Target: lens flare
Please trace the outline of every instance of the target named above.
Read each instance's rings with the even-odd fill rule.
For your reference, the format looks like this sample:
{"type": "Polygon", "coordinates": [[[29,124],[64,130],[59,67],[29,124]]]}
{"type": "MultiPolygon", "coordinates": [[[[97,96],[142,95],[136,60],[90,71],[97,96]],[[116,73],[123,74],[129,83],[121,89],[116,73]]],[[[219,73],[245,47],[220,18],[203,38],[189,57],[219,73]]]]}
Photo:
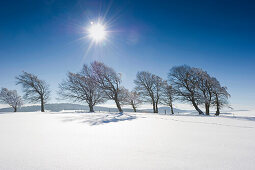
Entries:
{"type": "Polygon", "coordinates": [[[98,43],[99,42],[103,41],[106,37],[106,33],[105,26],[100,23],[96,23],[92,22],[91,21],[90,26],[88,29],[88,35],[93,41],[98,43]]]}

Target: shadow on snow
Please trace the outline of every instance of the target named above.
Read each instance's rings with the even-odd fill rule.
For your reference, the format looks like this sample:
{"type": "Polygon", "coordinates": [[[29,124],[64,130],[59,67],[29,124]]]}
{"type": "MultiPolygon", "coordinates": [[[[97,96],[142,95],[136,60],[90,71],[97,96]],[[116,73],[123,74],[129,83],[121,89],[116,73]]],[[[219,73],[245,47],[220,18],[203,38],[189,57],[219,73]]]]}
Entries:
{"type": "Polygon", "coordinates": [[[88,124],[93,126],[94,125],[98,125],[110,123],[115,122],[125,121],[129,120],[129,121],[137,118],[136,116],[132,116],[128,114],[124,113],[110,113],[104,114],[90,113],[88,114],[84,114],[76,116],[68,117],[67,117],[62,121],[67,122],[74,121],[78,121],[82,123],[88,123],[88,124]]]}

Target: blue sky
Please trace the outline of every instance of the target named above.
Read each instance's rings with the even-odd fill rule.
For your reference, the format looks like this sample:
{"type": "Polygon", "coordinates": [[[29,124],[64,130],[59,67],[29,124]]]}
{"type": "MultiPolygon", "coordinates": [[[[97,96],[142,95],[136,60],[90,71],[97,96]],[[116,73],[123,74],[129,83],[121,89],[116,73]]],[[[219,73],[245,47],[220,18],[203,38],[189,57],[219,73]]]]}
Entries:
{"type": "MultiPolygon", "coordinates": [[[[0,30],[0,87],[7,87],[11,89],[18,89],[21,94],[21,88],[15,85],[15,76],[20,74],[24,70],[38,75],[49,83],[52,90],[56,91],[60,82],[64,79],[68,71],[78,72],[84,63],[88,64],[94,60],[102,61],[123,74],[123,85],[130,89],[134,87],[133,81],[137,71],[146,70],[166,78],[169,70],[172,66],[186,64],[204,69],[210,74],[218,78],[222,84],[227,86],[232,96],[230,101],[234,105],[254,106],[255,96],[254,86],[255,82],[255,3],[251,1],[210,0],[206,1],[196,1],[173,0],[137,1],[133,0],[125,1],[75,0],[71,1],[63,0],[32,1],[28,0],[0,2],[0,17],[1,21],[0,30]],[[88,38],[84,38],[84,30],[90,22],[104,16],[108,26],[106,30],[110,31],[107,41],[88,49],[90,42],[88,38]]],[[[55,102],[56,93],[53,91],[52,102],[55,102]]]]}

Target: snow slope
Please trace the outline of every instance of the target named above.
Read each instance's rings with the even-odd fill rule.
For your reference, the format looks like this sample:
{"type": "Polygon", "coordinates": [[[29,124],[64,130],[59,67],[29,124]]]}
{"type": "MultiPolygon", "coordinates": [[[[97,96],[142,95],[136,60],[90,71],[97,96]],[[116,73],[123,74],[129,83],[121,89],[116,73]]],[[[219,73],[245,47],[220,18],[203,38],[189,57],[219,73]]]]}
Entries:
{"type": "Polygon", "coordinates": [[[15,113],[0,113],[0,170],[17,170],[73,169],[77,170],[82,169],[105,169],[109,170],[120,169],[210,169],[255,169],[255,120],[253,116],[242,117],[236,113],[235,115],[226,115],[219,117],[209,116],[179,115],[175,116],[151,114],[147,113],[125,113],[125,115],[105,113],[61,113],[20,112],[15,113]]]}

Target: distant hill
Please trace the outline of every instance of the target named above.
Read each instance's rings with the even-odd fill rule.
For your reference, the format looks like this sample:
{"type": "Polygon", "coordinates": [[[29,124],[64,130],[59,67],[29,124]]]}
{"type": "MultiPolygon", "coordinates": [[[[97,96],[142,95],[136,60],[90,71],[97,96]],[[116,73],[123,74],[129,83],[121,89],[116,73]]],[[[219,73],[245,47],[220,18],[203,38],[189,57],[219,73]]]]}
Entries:
{"type": "MultiPolygon", "coordinates": [[[[89,107],[85,105],[76,104],[64,103],[59,103],[55,104],[46,104],[45,106],[45,110],[53,112],[59,112],[64,110],[89,111],[89,107]]],[[[18,109],[18,112],[35,112],[40,111],[40,107],[39,105],[36,105],[32,106],[25,106],[18,109]]],[[[118,109],[116,108],[103,107],[99,106],[95,106],[94,109],[95,111],[118,112],[118,109]]],[[[171,113],[170,112],[170,108],[168,107],[160,107],[158,112],[164,114],[166,109],[167,114],[171,113]]],[[[176,113],[192,112],[194,111],[188,110],[174,109],[175,114],[176,113]]],[[[0,112],[13,112],[13,109],[9,107],[10,108],[2,108],[1,107],[0,112]]],[[[152,112],[152,109],[139,109],[136,111],[141,112],[152,112]]],[[[133,112],[133,109],[124,108],[123,110],[126,112],[133,112]]]]}
{"type": "MultiPolygon", "coordinates": [[[[63,110],[89,110],[89,107],[85,105],[76,104],[64,103],[59,103],[55,104],[46,104],[45,106],[45,110],[53,112],[59,112],[63,110]]],[[[25,106],[18,109],[18,112],[33,112],[40,111],[40,105],[35,105],[33,106],[25,106]]],[[[105,107],[95,106],[94,109],[96,111],[109,111],[109,108],[105,107]]],[[[11,108],[2,108],[1,110],[0,108],[0,112],[11,112],[14,110],[11,108]]],[[[118,110],[114,108],[110,108],[110,111],[116,111],[118,110]]]]}

